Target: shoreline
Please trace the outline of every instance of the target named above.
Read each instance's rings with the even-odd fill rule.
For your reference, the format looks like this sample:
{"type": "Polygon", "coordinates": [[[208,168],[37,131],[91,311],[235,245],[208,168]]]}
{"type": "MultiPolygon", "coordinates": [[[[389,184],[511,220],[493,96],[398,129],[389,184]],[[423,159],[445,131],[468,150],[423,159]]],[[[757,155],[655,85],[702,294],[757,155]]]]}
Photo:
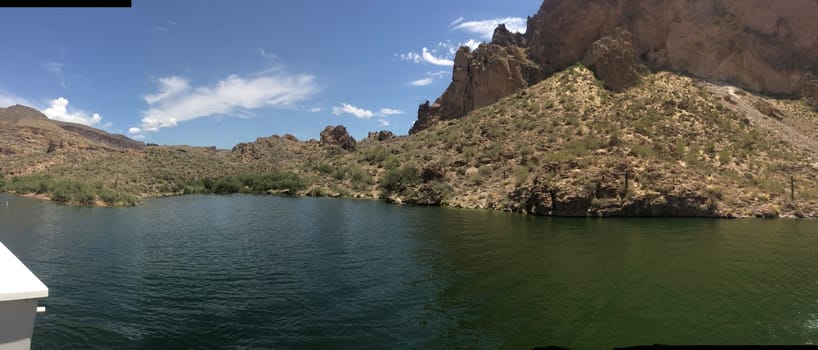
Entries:
{"type": "MultiPolygon", "coordinates": [[[[385,204],[400,206],[410,206],[433,207],[469,210],[475,210],[494,211],[542,217],[567,218],[647,218],[703,218],[732,220],[741,219],[816,219],[816,216],[807,216],[799,217],[795,215],[787,214],[778,214],[774,216],[745,215],[741,216],[732,215],[724,216],[646,216],[624,215],[596,215],[589,213],[586,215],[542,215],[534,213],[518,212],[512,210],[501,208],[470,208],[461,206],[439,205],[429,205],[390,201],[389,198],[383,198],[359,196],[358,197],[348,196],[313,196],[305,194],[268,193],[264,194],[243,193],[233,193],[227,195],[243,195],[289,197],[300,198],[326,198],[352,200],[364,200],[379,201],[385,204]]],[[[135,207],[140,205],[113,205],[97,199],[92,205],[81,204],[76,202],[61,202],[53,200],[45,194],[27,193],[21,194],[13,192],[0,192],[20,197],[30,198],[43,201],[54,202],[58,204],[78,207],[101,208],[112,208],[135,207]]],[[[166,194],[148,195],[140,196],[140,199],[156,199],[168,197],[186,196],[191,194],[166,194]]],[[[201,194],[199,195],[222,196],[226,194],[201,194]]]]}

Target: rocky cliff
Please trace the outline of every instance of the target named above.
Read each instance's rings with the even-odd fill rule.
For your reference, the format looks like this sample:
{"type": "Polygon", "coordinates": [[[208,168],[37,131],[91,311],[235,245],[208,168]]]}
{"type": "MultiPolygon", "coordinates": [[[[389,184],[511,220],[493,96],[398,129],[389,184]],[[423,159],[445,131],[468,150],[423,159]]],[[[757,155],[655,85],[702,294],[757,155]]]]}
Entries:
{"type": "Polygon", "coordinates": [[[818,2],[811,0],[545,0],[536,15],[528,19],[527,31],[524,35],[507,33],[504,27],[498,28],[491,43],[481,46],[472,52],[462,48],[456,55],[452,82],[443,95],[432,104],[421,105],[417,121],[409,133],[415,133],[427,127],[436,120],[461,117],[473,109],[496,102],[501,97],[531,85],[554,73],[578,62],[592,63],[594,73],[611,89],[619,90],[632,86],[644,72],[641,64],[652,70],[671,70],[709,80],[724,81],[753,92],[790,97],[803,97],[812,101],[818,100],[818,22],[813,19],[818,10],[818,2]]]}

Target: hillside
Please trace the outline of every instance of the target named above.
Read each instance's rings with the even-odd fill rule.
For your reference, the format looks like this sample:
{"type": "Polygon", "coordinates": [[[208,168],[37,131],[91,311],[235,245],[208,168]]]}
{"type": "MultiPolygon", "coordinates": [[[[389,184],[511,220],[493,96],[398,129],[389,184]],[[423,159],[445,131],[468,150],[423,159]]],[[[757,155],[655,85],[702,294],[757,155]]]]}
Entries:
{"type": "MultiPolygon", "coordinates": [[[[300,141],[291,136],[272,136],[237,145],[231,152],[182,145],[123,150],[93,146],[88,140],[75,141],[86,146],[32,154],[3,154],[5,173],[16,175],[6,179],[6,190],[53,195],[53,190],[39,184],[83,184],[103,192],[108,190],[136,197],[197,193],[286,193],[304,195],[381,198],[400,203],[493,209],[547,215],[707,216],[730,217],[761,216],[818,216],[818,194],[816,184],[818,116],[804,100],[779,100],[756,95],[728,85],[718,85],[670,72],[649,73],[634,87],[619,93],[610,91],[583,65],[575,65],[492,105],[476,109],[463,118],[444,121],[407,137],[373,133],[369,138],[355,142],[341,129],[327,128],[320,141],[300,141]],[[790,175],[795,189],[794,201],[790,192],[790,175]]],[[[114,200],[112,204],[136,203],[114,200]]],[[[98,193],[93,201],[103,201],[98,193]]]]}
{"type": "Polygon", "coordinates": [[[360,165],[375,177],[390,199],[397,202],[506,210],[546,215],[709,216],[727,217],[816,215],[815,137],[818,130],[818,117],[803,100],[777,100],[758,96],[736,88],[712,84],[667,72],[650,74],[638,85],[622,93],[612,93],[584,66],[574,66],[492,105],[475,110],[463,118],[442,122],[415,134],[386,142],[369,142],[354,152],[340,156],[331,164],[336,168],[360,165]],[[790,200],[790,175],[795,188],[795,200],[790,200]]]}

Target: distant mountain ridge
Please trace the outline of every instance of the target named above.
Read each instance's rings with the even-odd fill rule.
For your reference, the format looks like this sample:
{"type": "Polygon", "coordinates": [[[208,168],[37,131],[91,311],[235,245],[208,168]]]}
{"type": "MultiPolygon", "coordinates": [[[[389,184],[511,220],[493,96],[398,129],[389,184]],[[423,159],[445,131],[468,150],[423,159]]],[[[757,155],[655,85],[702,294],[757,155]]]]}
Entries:
{"type": "MultiPolygon", "coordinates": [[[[808,0],[545,0],[536,14],[528,18],[526,34],[510,34],[503,25],[495,31],[492,42],[482,45],[473,51],[463,48],[457,50],[451,84],[435,102],[419,106],[418,119],[409,133],[414,133],[426,128],[437,120],[458,118],[477,108],[491,104],[503,97],[537,83],[554,73],[582,61],[609,85],[609,80],[634,79],[632,64],[643,65],[652,70],[667,70],[686,73],[702,79],[727,82],[744,89],[764,94],[808,99],[814,101],[818,99],[818,22],[813,19],[818,10],[818,1],[808,0]],[[615,47],[629,50],[607,53],[621,56],[615,60],[605,60],[599,65],[588,64],[595,48],[607,48],[612,38],[619,42],[615,47]]],[[[632,84],[626,80],[610,83],[615,90],[632,84]]]]}
{"type": "Polygon", "coordinates": [[[64,147],[68,145],[75,145],[79,147],[101,147],[116,150],[140,150],[146,147],[144,142],[134,140],[119,134],[111,134],[105,131],[85,125],[48,119],[42,112],[30,107],[21,105],[14,105],[6,108],[0,108],[0,126],[2,126],[0,148],[7,153],[12,152],[47,151],[50,144],[64,147]]]}

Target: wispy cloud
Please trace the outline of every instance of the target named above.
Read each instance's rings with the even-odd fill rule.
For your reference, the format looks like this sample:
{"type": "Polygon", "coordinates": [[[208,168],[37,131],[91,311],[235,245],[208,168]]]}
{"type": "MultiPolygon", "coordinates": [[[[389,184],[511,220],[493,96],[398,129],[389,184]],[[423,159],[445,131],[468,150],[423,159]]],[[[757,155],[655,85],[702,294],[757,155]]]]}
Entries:
{"type": "MultiPolygon", "coordinates": [[[[450,50],[448,45],[444,47],[442,47],[444,51],[442,55],[438,53],[438,48],[430,50],[426,47],[423,47],[420,53],[412,51],[402,54],[395,54],[395,56],[401,60],[416,63],[428,63],[436,65],[449,66],[453,66],[453,62],[450,58],[454,55],[455,51],[454,49],[450,50]]],[[[443,43],[438,43],[439,47],[443,43]]]]}
{"type": "Polygon", "coordinates": [[[191,87],[190,82],[182,77],[172,76],[158,79],[158,92],[143,96],[149,107],[143,114],[140,126],[129,129],[129,134],[135,135],[147,131],[156,131],[161,128],[176,127],[178,123],[204,117],[237,113],[247,109],[254,109],[267,107],[296,108],[298,103],[311,97],[318,89],[314,76],[306,74],[288,74],[279,70],[273,70],[265,75],[253,75],[249,77],[242,77],[238,75],[231,75],[211,86],[191,87]]]}
{"type": "Polygon", "coordinates": [[[171,76],[158,79],[159,91],[154,94],[144,95],[143,97],[148,104],[152,104],[171,97],[185,91],[189,90],[190,87],[188,81],[183,78],[176,76],[171,76]]]}
{"type": "Polygon", "coordinates": [[[265,58],[277,61],[279,59],[277,55],[273,53],[268,53],[265,49],[261,48],[259,48],[258,51],[261,56],[265,58]]]}
{"type": "Polygon", "coordinates": [[[68,109],[69,100],[63,97],[58,98],[50,101],[50,106],[41,112],[50,119],[81,124],[91,126],[95,126],[101,122],[102,118],[99,114],[95,113],[90,115],[82,110],[68,109]]]}
{"type": "Polygon", "coordinates": [[[65,80],[63,76],[63,71],[65,67],[65,64],[60,62],[47,62],[43,64],[44,69],[53,76],[60,81],[62,88],[66,88],[65,80]]]}
{"type": "Polygon", "coordinates": [[[0,89],[0,107],[7,107],[12,105],[19,104],[28,106],[32,106],[32,103],[26,99],[15,95],[8,92],[4,90],[0,89]]]}
{"type": "MultiPolygon", "coordinates": [[[[494,31],[497,26],[501,24],[505,24],[508,30],[514,32],[525,32],[526,28],[526,19],[519,17],[508,17],[474,21],[465,21],[464,17],[459,17],[449,23],[449,27],[453,30],[457,30],[479,35],[479,39],[469,39],[464,42],[460,42],[454,43],[450,40],[442,41],[438,42],[436,46],[431,46],[423,47],[420,52],[414,51],[393,55],[398,59],[405,61],[416,63],[427,63],[435,65],[448,66],[453,66],[453,60],[458,48],[465,46],[472,50],[476,49],[482,43],[491,39],[494,31]]],[[[433,82],[425,78],[413,81],[411,85],[420,86],[431,84],[433,82]]]]}
{"type": "Polygon", "coordinates": [[[165,21],[165,23],[160,25],[156,25],[152,28],[156,31],[160,32],[167,33],[171,31],[171,27],[175,26],[177,23],[174,21],[165,21]]]}
{"type": "Polygon", "coordinates": [[[526,30],[526,19],[519,17],[505,17],[503,18],[499,18],[476,21],[461,21],[451,24],[452,29],[464,31],[478,35],[484,39],[491,39],[491,38],[496,27],[500,24],[505,24],[507,29],[512,32],[519,32],[524,33],[526,30]]]}
{"type": "Polygon", "coordinates": [[[428,78],[424,78],[412,81],[409,84],[413,86],[426,86],[430,85],[434,82],[434,78],[430,77],[426,77],[428,78]]]}
{"type": "Polygon", "coordinates": [[[417,63],[421,63],[422,61],[421,55],[415,52],[411,51],[410,52],[403,54],[396,54],[396,57],[399,57],[401,60],[406,61],[417,63]]]}
{"type": "Polygon", "coordinates": [[[50,73],[54,75],[61,75],[62,73],[62,69],[63,69],[65,65],[64,63],[56,62],[47,62],[42,66],[50,73]]]}
{"type": "Polygon", "coordinates": [[[435,72],[426,72],[427,77],[409,82],[409,85],[416,86],[425,86],[430,85],[434,83],[435,79],[441,79],[445,75],[449,73],[445,71],[439,71],[435,72]]]}

